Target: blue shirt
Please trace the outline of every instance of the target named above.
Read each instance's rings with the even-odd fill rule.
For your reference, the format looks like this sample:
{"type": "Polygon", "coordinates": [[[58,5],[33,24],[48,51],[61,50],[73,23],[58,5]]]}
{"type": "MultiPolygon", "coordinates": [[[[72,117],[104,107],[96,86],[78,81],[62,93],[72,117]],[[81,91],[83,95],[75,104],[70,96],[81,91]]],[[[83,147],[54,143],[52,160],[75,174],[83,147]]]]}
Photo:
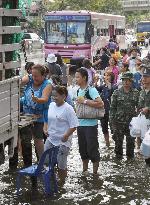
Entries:
{"type": "MultiPolygon", "coordinates": [[[[98,120],[96,119],[79,119],[79,126],[96,126],[98,124],[98,120]]],[[[101,96],[99,94],[95,87],[89,87],[89,93],[90,97],[94,100],[99,97],[101,96]]],[[[85,96],[85,92],[86,88],[85,89],[81,89],[80,87],[78,94],[78,96],[83,96],[83,97],[85,96]]]]}
{"type": "Polygon", "coordinates": [[[24,92],[23,107],[23,111],[24,113],[40,115],[41,117],[36,121],[40,122],[44,122],[44,113],[46,113],[48,112],[48,108],[51,101],[51,99],[50,97],[47,103],[39,104],[32,101],[32,89],[34,92],[34,96],[39,98],[43,97],[42,96],[43,91],[48,84],[50,84],[50,81],[45,79],[42,84],[38,89],[34,89],[33,86],[33,79],[31,80],[29,80],[29,82],[26,87],[24,92]]]}
{"type": "Polygon", "coordinates": [[[141,80],[142,76],[140,72],[136,72],[134,75],[134,77],[133,88],[137,88],[135,89],[141,90],[141,80]]]}
{"type": "Polygon", "coordinates": [[[111,97],[115,89],[116,91],[117,87],[116,85],[111,85],[111,88],[109,88],[105,83],[104,85],[100,85],[102,86],[96,87],[96,88],[100,94],[101,97],[104,103],[105,113],[109,113],[111,101],[111,97]]]}

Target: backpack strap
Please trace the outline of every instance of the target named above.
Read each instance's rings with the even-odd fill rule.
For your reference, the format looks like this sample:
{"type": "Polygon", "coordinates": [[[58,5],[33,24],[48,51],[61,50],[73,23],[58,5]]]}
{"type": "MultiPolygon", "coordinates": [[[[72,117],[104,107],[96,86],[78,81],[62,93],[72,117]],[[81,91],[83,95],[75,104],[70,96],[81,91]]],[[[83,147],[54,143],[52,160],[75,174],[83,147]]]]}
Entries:
{"type": "Polygon", "coordinates": [[[77,91],[77,98],[79,93],[79,88],[77,91]]]}
{"type": "Polygon", "coordinates": [[[85,94],[85,97],[90,100],[93,100],[90,95],[89,90],[89,86],[85,94]]]}
{"type": "MultiPolygon", "coordinates": [[[[90,96],[89,91],[89,87],[87,87],[85,93],[85,95],[86,99],[93,100],[90,96]]],[[[77,91],[77,97],[79,93],[79,88],[77,91]]]]}

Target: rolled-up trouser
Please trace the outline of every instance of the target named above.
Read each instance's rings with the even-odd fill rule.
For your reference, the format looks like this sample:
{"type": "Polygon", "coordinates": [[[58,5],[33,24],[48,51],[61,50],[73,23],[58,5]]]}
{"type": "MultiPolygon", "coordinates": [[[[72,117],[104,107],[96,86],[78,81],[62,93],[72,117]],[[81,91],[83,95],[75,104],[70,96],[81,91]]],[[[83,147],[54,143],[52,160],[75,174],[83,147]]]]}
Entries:
{"type": "Polygon", "coordinates": [[[112,137],[115,142],[115,150],[114,150],[116,154],[117,155],[122,156],[123,154],[123,144],[124,136],[126,136],[126,156],[133,158],[134,156],[135,139],[132,137],[131,137],[129,128],[129,124],[127,122],[126,124],[120,123],[115,123],[115,127],[113,124],[113,135],[112,137]]]}
{"type": "Polygon", "coordinates": [[[99,151],[98,134],[97,125],[95,126],[79,126],[77,129],[78,140],[79,148],[79,152],[82,160],[88,160],[88,159],[92,161],[93,163],[96,162],[100,161],[100,155],[99,151]]]}

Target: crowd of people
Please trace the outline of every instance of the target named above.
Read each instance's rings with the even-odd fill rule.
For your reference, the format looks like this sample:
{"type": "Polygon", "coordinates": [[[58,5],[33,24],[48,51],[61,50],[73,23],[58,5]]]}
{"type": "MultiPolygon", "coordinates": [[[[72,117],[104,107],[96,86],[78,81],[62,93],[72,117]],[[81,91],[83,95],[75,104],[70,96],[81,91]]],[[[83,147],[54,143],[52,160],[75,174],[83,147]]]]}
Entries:
{"type": "MultiPolygon", "coordinates": [[[[102,130],[107,147],[110,147],[110,134],[115,143],[115,147],[114,151],[117,159],[123,158],[123,144],[124,136],[126,136],[126,156],[130,159],[134,158],[135,139],[130,134],[129,125],[133,117],[137,116],[140,112],[146,116],[150,121],[150,50],[144,59],[141,59],[141,53],[138,47],[134,46],[129,50],[123,49],[119,50],[118,46],[114,39],[111,38],[107,46],[98,50],[93,64],[89,59],[76,59],[79,63],[75,65],[66,65],[63,61],[62,57],[58,54],[49,54],[45,65],[36,64],[35,66],[33,62],[28,62],[25,68],[28,74],[21,79],[21,84],[24,85],[21,100],[21,111],[25,114],[32,114],[38,116],[38,119],[32,124],[20,130],[20,137],[24,166],[31,166],[33,157],[31,140],[34,139],[35,148],[37,159],[39,159],[44,151],[54,146],[59,146],[57,158],[58,164],[58,174],[61,181],[65,181],[67,174],[67,159],[71,145],[73,132],[77,129],[78,143],[84,173],[88,171],[88,165],[90,160],[93,165],[93,174],[97,174],[100,161],[100,155],[98,139],[98,119],[78,119],[76,112],[76,104],[83,104],[95,108],[105,108],[105,114],[100,120],[102,130]],[[76,96],[72,96],[68,91],[68,87],[75,78],[77,88],[76,92],[76,96]]],[[[10,168],[17,168],[18,160],[18,148],[16,148],[14,155],[9,161],[10,168]]],[[[35,178],[32,178],[32,185],[35,186],[37,182],[35,178]]],[[[150,167],[150,160],[147,158],[146,162],[150,167]]],[[[139,148],[141,140],[137,139],[139,148]]]]}

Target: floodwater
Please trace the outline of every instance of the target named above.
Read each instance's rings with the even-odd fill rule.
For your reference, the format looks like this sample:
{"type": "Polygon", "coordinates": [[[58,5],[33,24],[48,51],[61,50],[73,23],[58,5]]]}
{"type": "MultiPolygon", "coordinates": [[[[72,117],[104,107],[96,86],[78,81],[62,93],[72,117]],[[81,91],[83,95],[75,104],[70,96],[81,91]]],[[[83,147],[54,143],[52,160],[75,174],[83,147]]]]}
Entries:
{"type": "MultiPolygon", "coordinates": [[[[149,180],[150,174],[150,168],[146,167],[144,160],[140,155],[136,154],[135,156],[135,160],[128,161],[125,156],[122,160],[116,160],[113,150],[114,150],[114,144],[111,140],[111,145],[109,149],[105,147],[105,145],[102,133],[99,126],[99,139],[101,159],[100,163],[99,172],[99,176],[92,176],[92,164],[90,164],[89,169],[89,174],[85,176],[82,173],[82,166],[81,161],[78,150],[77,136],[74,135],[72,148],[68,160],[68,176],[65,185],[59,189],[59,193],[50,198],[45,196],[42,182],[39,182],[38,187],[38,191],[31,190],[31,186],[29,178],[24,178],[22,185],[21,196],[17,197],[16,192],[16,172],[12,172],[8,170],[8,159],[4,164],[0,166],[0,205],[51,205],[119,205],[146,205],[150,204],[150,184],[149,180]]],[[[38,57],[32,56],[32,58],[28,58],[29,61],[33,60],[36,64],[41,60],[44,64],[44,59],[40,53],[38,57]]],[[[142,52],[145,54],[146,51],[142,52]]],[[[125,143],[124,146],[125,149],[125,143]]]]}
{"type": "MultiPolygon", "coordinates": [[[[59,189],[59,193],[51,197],[46,197],[44,193],[42,181],[38,183],[38,191],[32,191],[30,182],[29,178],[24,178],[24,181],[22,181],[22,185],[21,196],[17,197],[16,192],[16,173],[8,171],[8,159],[5,164],[0,166],[0,205],[42,205],[40,204],[48,205],[52,204],[53,205],[145,205],[150,204],[150,184],[149,180],[150,174],[150,169],[146,167],[143,158],[136,154],[135,160],[127,160],[125,156],[122,160],[117,160],[113,152],[114,148],[113,140],[111,141],[111,145],[109,149],[105,147],[103,136],[99,127],[99,140],[100,146],[101,160],[99,170],[99,176],[92,176],[92,167],[90,163],[89,172],[85,177],[82,173],[82,169],[80,156],[79,156],[77,139],[76,135],[74,135],[72,148],[69,156],[68,163],[68,177],[64,186],[59,189]]],[[[125,143],[124,146],[125,149],[125,143]]]]}

